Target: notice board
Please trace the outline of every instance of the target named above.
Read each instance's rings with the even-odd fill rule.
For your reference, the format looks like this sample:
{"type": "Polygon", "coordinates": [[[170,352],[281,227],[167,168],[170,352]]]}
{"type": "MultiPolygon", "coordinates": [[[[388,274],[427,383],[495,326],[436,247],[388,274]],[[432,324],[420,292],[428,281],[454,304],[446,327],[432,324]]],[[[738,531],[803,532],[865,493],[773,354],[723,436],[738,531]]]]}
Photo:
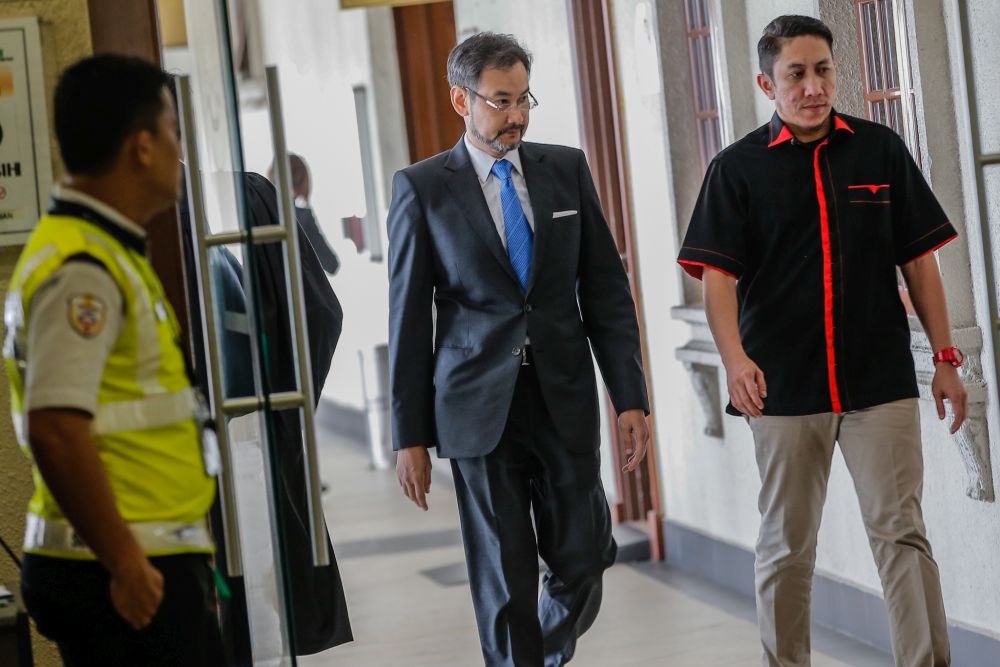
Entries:
{"type": "Polygon", "coordinates": [[[24,243],[46,206],[52,185],[52,168],[41,49],[37,17],[0,20],[0,245],[15,245],[24,243]]]}

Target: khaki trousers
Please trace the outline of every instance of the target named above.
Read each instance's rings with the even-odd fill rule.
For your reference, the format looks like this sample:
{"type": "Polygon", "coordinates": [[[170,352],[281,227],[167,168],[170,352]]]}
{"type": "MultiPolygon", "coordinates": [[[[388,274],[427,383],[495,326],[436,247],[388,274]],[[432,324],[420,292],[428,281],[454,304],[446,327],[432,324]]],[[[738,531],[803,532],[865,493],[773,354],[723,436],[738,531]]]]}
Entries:
{"type": "Polygon", "coordinates": [[[770,667],[807,667],[810,663],[810,600],[818,534],[835,445],[839,443],[852,478],[886,598],[896,667],[937,667],[950,665],[950,652],[938,571],[926,534],[921,508],[923,469],[917,399],[908,399],[843,414],[828,413],[804,416],[767,416],[750,419],[762,485],[758,503],[762,521],[756,551],[755,575],[758,619],[764,651],[763,665],[770,667]]]}

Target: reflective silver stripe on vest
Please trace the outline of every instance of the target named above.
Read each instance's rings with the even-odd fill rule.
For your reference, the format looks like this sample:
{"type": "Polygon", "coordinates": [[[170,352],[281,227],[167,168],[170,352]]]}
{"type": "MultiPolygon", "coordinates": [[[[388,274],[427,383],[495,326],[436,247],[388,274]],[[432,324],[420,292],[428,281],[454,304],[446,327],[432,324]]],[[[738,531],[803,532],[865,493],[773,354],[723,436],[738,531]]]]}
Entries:
{"type": "MultiPolygon", "coordinates": [[[[100,435],[138,431],[181,423],[187,420],[199,418],[197,396],[194,389],[189,388],[172,394],[163,394],[132,401],[124,401],[98,405],[92,424],[91,434],[100,435]]],[[[28,446],[28,441],[24,427],[26,420],[24,414],[12,412],[11,416],[18,444],[28,446]]]]}
{"type": "Polygon", "coordinates": [[[16,439],[18,444],[23,447],[28,447],[28,442],[25,430],[25,416],[21,413],[17,413],[12,411],[11,416],[16,439]]]}
{"type": "Polygon", "coordinates": [[[22,275],[18,289],[9,292],[6,297],[4,307],[4,325],[6,329],[3,350],[4,357],[15,362],[23,380],[25,360],[24,340],[26,336],[24,317],[24,305],[22,301],[21,287],[29,281],[39,266],[57,253],[58,249],[53,243],[41,249],[27,261],[22,269],[22,275]]]}
{"type": "MultiPolygon", "coordinates": [[[[169,522],[135,522],[128,525],[144,553],[171,552],[189,550],[201,550],[208,551],[213,549],[213,543],[205,522],[193,523],[169,522]]],[[[79,535],[68,522],[45,519],[29,512],[26,518],[26,529],[23,549],[82,556],[95,556],[79,535]]]]}
{"type": "Polygon", "coordinates": [[[161,394],[164,390],[159,381],[158,374],[160,368],[162,351],[160,347],[157,320],[148,287],[139,272],[132,266],[125,250],[125,258],[104,239],[86,230],[83,234],[87,240],[104,247],[131,284],[137,298],[136,302],[128,306],[134,308],[137,358],[135,379],[139,387],[147,394],[161,394]]]}
{"type": "Polygon", "coordinates": [[[180,392],[149,396],[143,399],[100,404],[97,408],[92,427],[92,433],[96,435],[138,431],[153,428],[169,426],[194,418],[196,414],[197,400],[193,389],[187,389],[180,392]]]}

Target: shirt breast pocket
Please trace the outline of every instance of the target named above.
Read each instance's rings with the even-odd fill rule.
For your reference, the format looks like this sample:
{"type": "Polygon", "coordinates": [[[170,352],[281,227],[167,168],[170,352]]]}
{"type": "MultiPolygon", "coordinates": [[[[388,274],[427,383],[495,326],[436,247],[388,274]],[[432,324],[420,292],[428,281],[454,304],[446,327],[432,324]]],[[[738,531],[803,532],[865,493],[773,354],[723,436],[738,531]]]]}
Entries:
{"type": "Polygon", "coordinates": [[[860,237],[870,240],[891,240],[892,222],[892,188],[890,184],[879,181],[867,182],[860,181],[847,186],[847,210],[850,217],[849,228],[860,237]]]}
{"type": "Polygon", "coordinates": [[[848,200],[852,205],[865,206],[891,205],[891,185],[883,183],[860,183],[856,184],[848,185],[848,200]]]}

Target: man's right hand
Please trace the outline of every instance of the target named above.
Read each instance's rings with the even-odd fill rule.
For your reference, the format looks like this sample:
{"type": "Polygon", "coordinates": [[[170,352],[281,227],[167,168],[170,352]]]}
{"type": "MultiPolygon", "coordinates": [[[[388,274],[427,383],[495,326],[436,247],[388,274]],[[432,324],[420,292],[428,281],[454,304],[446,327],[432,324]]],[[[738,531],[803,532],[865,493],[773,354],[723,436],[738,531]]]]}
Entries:
{"type": "Polygon", "coordinates": [[[740,412],[751,417],[761,417],[764,406],[764,399],[768,395],[763,371],[745,354],[729,364],[725,364],[730,400],[734,407],[740,412]]]}
{"type": "Polygon", "coordinates": [[[427,447],[421,446],[415,446],[398,450],[396,467],[397,477],[405,495],[424,511],[428,509],[426,495],[430,493],[431,479],[431,462],[427,447]]]}
{"type": "Polygon", "coordinates": [[[143,554],[112,574],[110,586],[111,601],[116,611],[132,628],[138,631],[149,625],[160,606],[164,593],[164,585],[163,576],[143,554]]]}

